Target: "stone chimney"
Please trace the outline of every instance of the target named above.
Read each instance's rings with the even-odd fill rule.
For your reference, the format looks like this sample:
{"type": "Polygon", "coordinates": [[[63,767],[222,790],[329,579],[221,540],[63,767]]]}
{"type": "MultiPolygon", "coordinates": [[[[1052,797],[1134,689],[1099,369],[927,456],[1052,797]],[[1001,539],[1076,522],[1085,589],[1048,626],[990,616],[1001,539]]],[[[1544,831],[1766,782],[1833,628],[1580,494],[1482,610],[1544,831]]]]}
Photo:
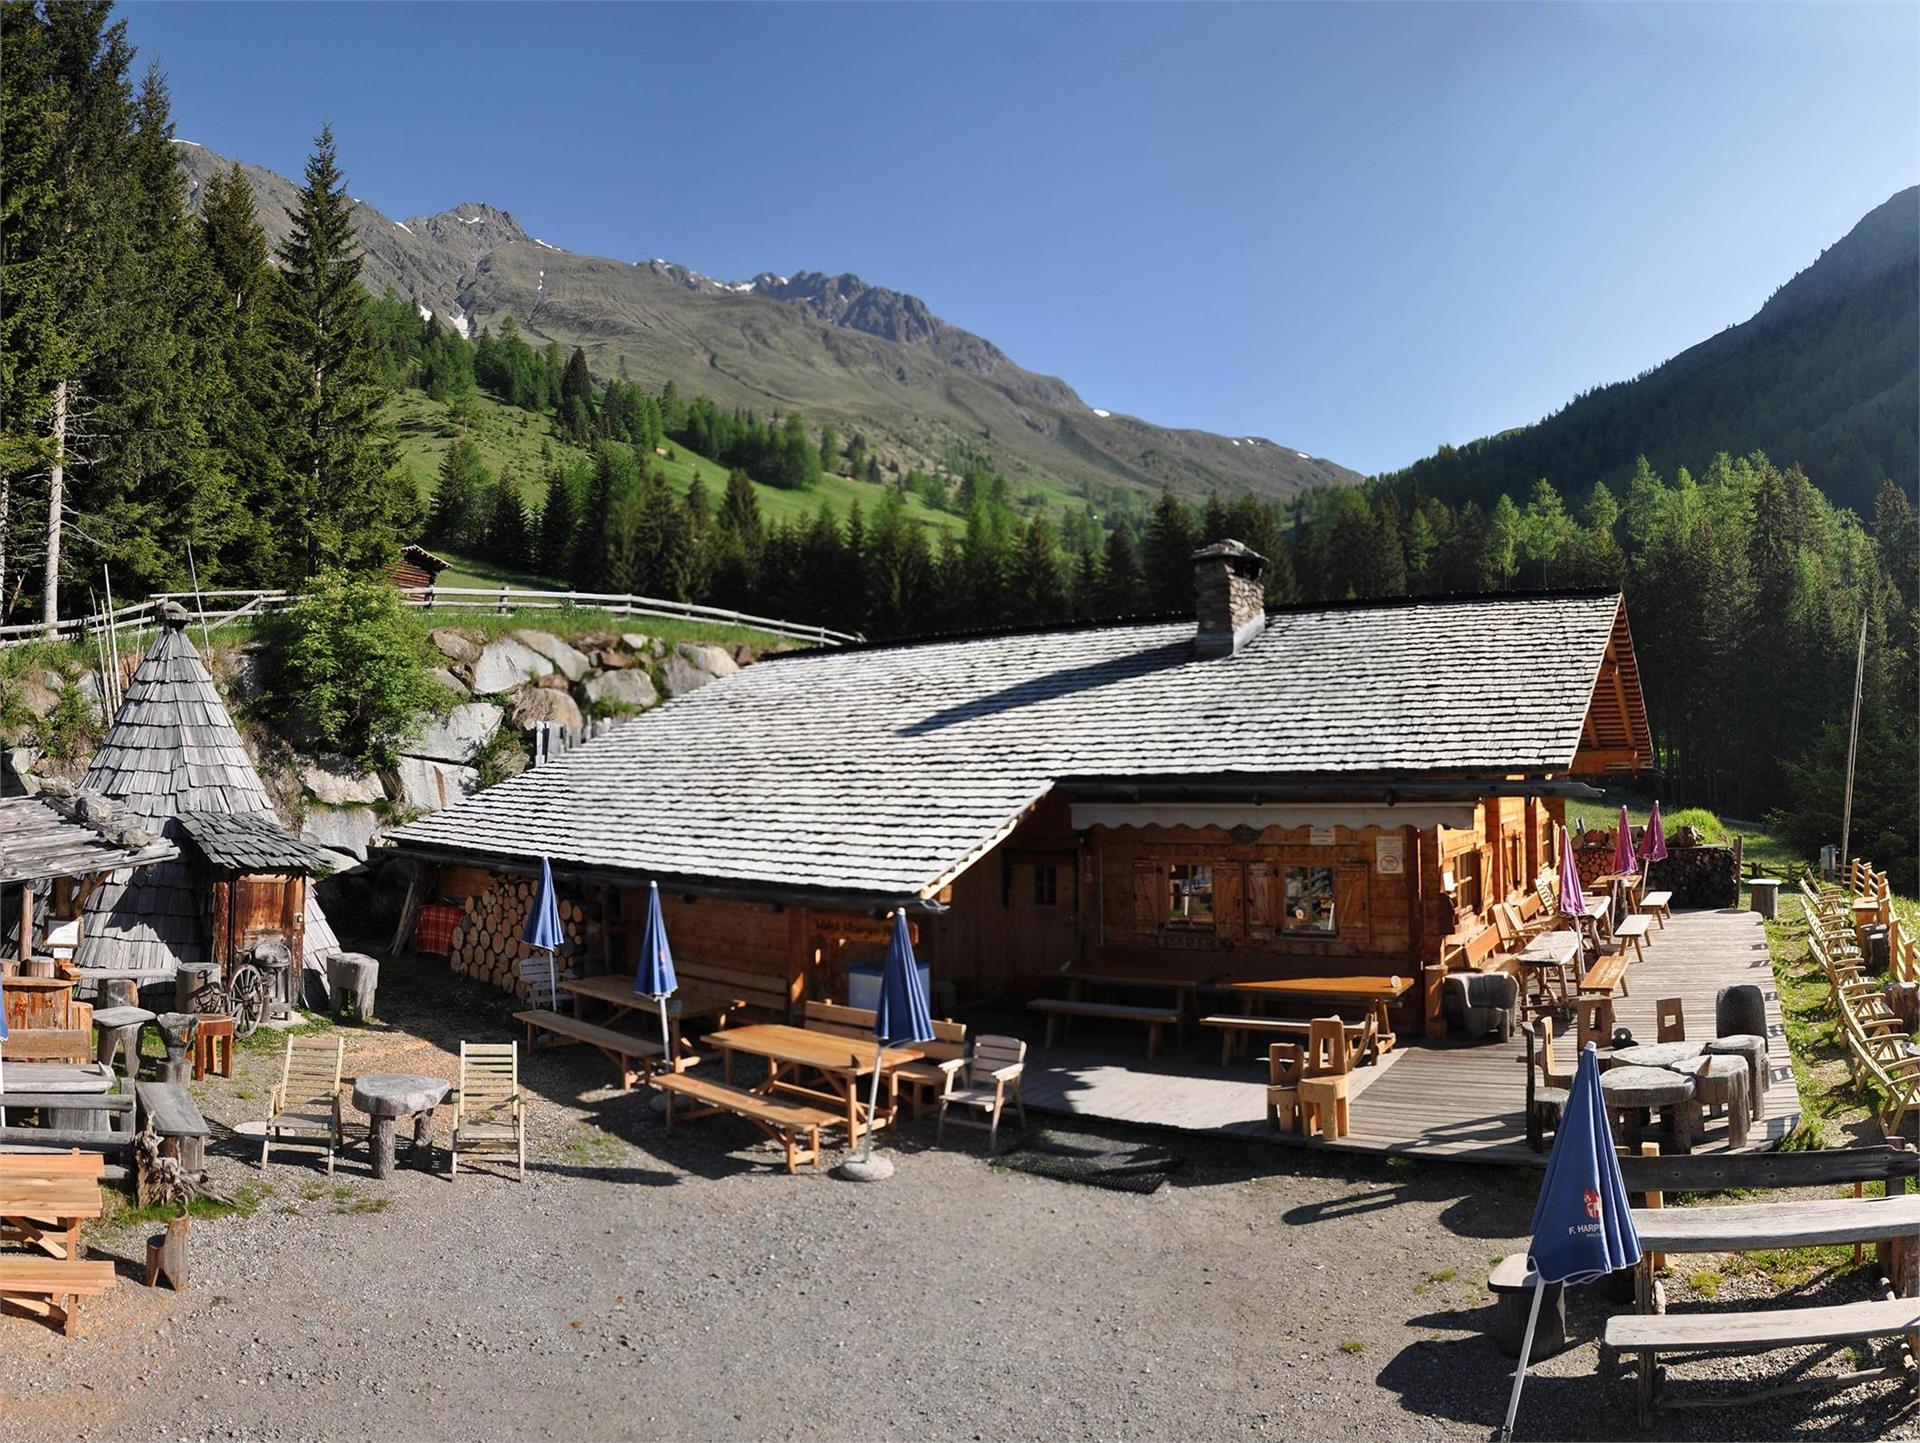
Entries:
{"type": "Polygon", "coordinates": [[[1201,658],[1234,655],[1265,628],[1264,590],[1260,577],[1266,559],[1238,540],[1221,540],[1194,553],[1197,628],[1194,653],[1201,658]]]}

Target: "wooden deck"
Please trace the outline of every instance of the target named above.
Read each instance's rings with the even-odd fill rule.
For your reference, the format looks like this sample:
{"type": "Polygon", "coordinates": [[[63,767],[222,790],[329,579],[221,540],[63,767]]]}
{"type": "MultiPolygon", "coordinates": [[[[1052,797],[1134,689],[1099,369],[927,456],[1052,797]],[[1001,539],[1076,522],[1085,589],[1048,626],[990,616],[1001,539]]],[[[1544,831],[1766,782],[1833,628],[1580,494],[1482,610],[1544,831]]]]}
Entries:
{"type": "MultiPolygon", "coordinates": [[[[1265,1123],[1264,1056],[1225,1070],[1218,1065],[1218,1036],[1208,1033],[1147,1064],[1140,1029],[1079,1026],[1068,1045],[1030,1050],[1022,1090],[1030,1109],[1194,1131],[1236,1134],[1286,1145],[1536,1166],[1545,1160],[1525,1147],[1523,1042],[1443,1046],[1416,1040],[1388,1055],[1383,1065],[1355,1073],[1350,1137],[1333,1143],[1311,1143],[1270,1130],[1265,1123]]],[[[1654,929],[1645,959],[1628,973],[1632,996],[1616,999],[1616,1022],[1652,1041],[1656,999],[1682,997],[1689,1035],[1712,1035],[1716,990],[1736,983],[1756,983],[1765,993],[1773,1075],[1764,1119],[1751,1125],[1748,1148],[1768,1147],[1790,1132],[1801,1116],[1760,919],[1752,913],[1729,911],[1677,913],[1665,930],[1654,929]]],[[[1713,1118],[1695,1151],[1725,1151],[1729,1146],[1726,1121],[1713,1118]]],[[[1570,1069],[1574,1051],[1571,1039],[1556,1039],[1556,1058],[1570,1069]]]]}

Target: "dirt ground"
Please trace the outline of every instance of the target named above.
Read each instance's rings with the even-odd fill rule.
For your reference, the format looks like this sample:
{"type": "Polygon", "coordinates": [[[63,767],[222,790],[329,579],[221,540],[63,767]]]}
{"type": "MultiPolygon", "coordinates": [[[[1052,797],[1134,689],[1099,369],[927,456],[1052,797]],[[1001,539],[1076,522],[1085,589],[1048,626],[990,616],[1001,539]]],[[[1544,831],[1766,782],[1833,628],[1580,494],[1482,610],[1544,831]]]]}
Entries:
{"type": "MultiPolygon", "coordinates": [[[[236,1079],[196,1085],[216,1132],[214,1178],[247,1199],[248,1213],[193,1224],[189,1291],[145,1290],[135,1268],[152,1225],[103,1224],[90,1233],[93,1255],[121,1263],[121,1286],[88,1308],[72,1341],[22,1317],[0,1317],[0,1439],[420,1439],[1313,1438],[1485,1438],[1500,1422],[1511,1365],[1486,1338],[1489,1264],[1524,1244],[1536,1179],[1506,1170],[1353,1159],[1162,1134],[1185,1158],[1169,1185],[1145,1197],[1050,1181],[991,1165],[974,1132],[935,1150],[930,1121],[885,1136],[899,1167],[890,1181],[862,1186],[807,1172],[790,1179],[747,1126],[719,1118],[665,1129],[643,1097],[607,1089],[610,1067],[583,1047],[537,1053],[523,1069],[533,1099],[528,1179],[491,1165],[449,1179],[440,1150],[375,1183],[359,1118],[334,1179],[308,1154],[285,1153],[260,1172],[257,1142],[232,1128],[258,1122],[274,1059],[245,1051],[236,1079]]],[[[429,963],[387,968],[377,1025],[346,1029],[350,1071],[455,1072],[458,1039],[511,1036],[510,1005],[429,963]]],[[[1636,1438],[1630,1372],[1603,1363],[1596,1343],[1606,1306],[1588,1290],[1571,1307],[1577,1345],[1537,1368],[1521,1408],[1522,1438],[1636,1438]]],[[[1742,1408],[1662,1415],[1662,1437],[1920,1438],[1915,1391],[1884,1382],[1742,1408]]],[[[1675,1368],[1675,1387],[1783,1377],[1791,1353],[1675,1368]]],[[[1751,1272],[1716,1280],[1712,1302],[1671,1281],[1688,1306],[1729,1306],[1774,1284],[1751,1272]]],[[[1821,1273],[1796,1285],[1809,1300],[1863,1296],[1863,1275],[1821,1273]]]]}

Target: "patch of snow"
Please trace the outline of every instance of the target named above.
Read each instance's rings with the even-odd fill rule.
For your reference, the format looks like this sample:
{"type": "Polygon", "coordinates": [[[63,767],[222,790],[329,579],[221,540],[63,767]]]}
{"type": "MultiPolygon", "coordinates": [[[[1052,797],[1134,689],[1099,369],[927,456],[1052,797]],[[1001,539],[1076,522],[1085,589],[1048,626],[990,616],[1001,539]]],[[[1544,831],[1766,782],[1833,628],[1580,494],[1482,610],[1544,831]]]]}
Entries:
{"type": "Polygon", "coordinates": [[[482,218],[478,217],[461,217],[463,223],[471,225],[481,223],[482,218]]]}
{"type": "Polygon", "coordinates": [[[1237,447],[1243,443],[1238,439],[1232,439],[1231,444],[1237,447]]]}
{"type": "Polygon", "coordinates": [[[552,251],[559,252],[561,248],[552,245],[539,238],[533,238],[535,244],[552,251]]]}
{"type": "Polygon", "coordinates": [[[1301,459],[1312,459],[1308,453],[1296,451],[1296,456],[1301,459]]]}
{"type": "Polygon", "coordinates": [[[471,329],[468,316],[462,309],[455,307],[450,318],[450,323],[457,332],[465,339],[471,339],[471,329]]]}
{"type": "Polygon", "coordinates": [[[434,313],[432,309],[416,302],[416,307],[420,317],[423,322],[428,322],[433,319],[434,313]]]}
{"type": "Polygon", "coordinates": [[[1105,418],[1109,418],[1112,414],[1110,411],[1098,408],[1092,408],[1092,412],[1096,417],[1105,418]]]}
{"type": "Polygon", "coordinates": [[[410,235],[414,234],[411,230],[405,223],[394,221],[393,223],[397,228],[401,229],[410,235]]]}
{"type": "Polygon", "coordinates": [[[182,145],[190,146],[194,148],[206,148],[200,143],[178,138],[173,138],[171,143],[182,145]]]}

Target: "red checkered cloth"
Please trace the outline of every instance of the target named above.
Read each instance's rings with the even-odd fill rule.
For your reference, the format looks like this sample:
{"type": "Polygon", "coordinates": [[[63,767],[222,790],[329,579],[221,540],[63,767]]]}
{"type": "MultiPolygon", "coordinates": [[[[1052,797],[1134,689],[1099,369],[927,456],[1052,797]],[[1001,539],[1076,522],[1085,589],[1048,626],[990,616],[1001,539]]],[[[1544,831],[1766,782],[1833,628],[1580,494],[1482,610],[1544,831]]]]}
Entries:
{"type": "Polygon", "coordinates": [[[436,903],[423,907],[414,932],[413,945],[417,952],[444,955],[450,951],[452,933],[462,916],[462,907],[451,903],[436,903]]]}

